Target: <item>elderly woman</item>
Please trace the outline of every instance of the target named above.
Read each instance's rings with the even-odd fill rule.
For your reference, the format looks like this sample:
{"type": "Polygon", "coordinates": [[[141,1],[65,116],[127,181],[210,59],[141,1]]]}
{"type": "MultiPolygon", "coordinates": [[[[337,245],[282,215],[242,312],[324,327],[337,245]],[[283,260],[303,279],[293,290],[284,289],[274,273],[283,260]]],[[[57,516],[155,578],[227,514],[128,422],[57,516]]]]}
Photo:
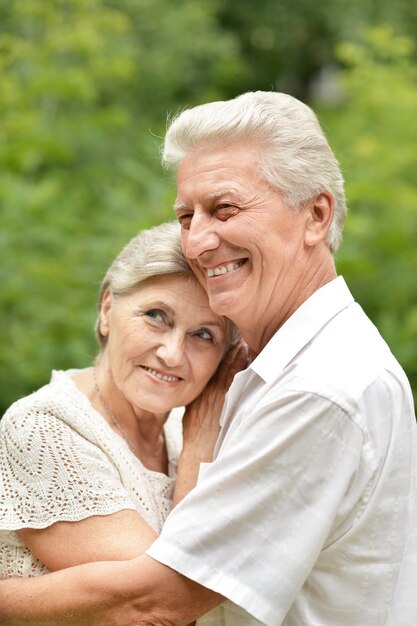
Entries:
{"type": "MultiPolygon", "coordinates": [[[[14,403],[0,423],[0,578],[32,576],[94,560],[128,559],[143,553],[159,532],[172,505],[172,499],[179,500],[193,483],[199,461],[210,457],[212,445],[217,433],[216,421],[227,385],[212,378],[228,348],[236,338],[236,330],[226,319],[212,312],[205,293],[194,277],[181,252],[178,224],[170,223],[139,233],[122,251],[111,265],[102,283],[96,331],[101,350],[93,366],[82,370],[54,371],[50,382],[34,393],[14,403]],[[181,446],[181,414],[171,409],[190,405],[186,412],[183,453],[179,462],[181,446]],[[207,420],[202,419],[205,406],[210,413],[207,420]],[[196,400],[211,380],[209,388],[196,400]],[[173,493],[178,468],[178,483],[173,493]]],[[[230,362],[223,364],[219,378],[225,379],[231,371],[230,362]]]]}

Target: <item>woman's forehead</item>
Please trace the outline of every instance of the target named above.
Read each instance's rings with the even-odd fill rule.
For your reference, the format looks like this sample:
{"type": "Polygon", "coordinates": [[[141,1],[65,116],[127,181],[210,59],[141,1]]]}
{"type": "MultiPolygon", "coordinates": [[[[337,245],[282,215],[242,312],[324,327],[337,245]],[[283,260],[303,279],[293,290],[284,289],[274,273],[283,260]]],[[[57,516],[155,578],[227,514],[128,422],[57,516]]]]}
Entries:
{"type": "Polygon", "coordinates": [[[154,277],[142,282],[132,294],[132,299],[140,300],[143,305],[162,306],[169,309],[173,315],[185,315],[189,318],[193,317],[200,320],[204,320],[208,323],[223,326],[225,325],[225,319],[212,311],[209,305],[209,301],[206,293],[196,278],[192,275],[170,274],[154,277]]]}

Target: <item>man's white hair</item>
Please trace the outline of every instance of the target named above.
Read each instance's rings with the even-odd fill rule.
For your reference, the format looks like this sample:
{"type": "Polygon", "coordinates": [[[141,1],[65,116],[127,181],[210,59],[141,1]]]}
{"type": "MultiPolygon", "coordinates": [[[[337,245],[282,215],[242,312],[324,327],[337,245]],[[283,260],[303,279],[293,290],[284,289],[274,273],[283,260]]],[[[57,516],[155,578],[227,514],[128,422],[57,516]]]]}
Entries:
{"type": "Polygon", "coordinates": [[[289,206],[295,211],[299,209],[311,198],[325,191],[331,192],[334,200],[334,216],[327,238],[327,243],[333,252],[340,246],[346,213],[346,206],[343,178],[339,164],[332,151],[315,113],[308,106],[291,96],[283,93],[258,91],[243,94],[231,100],[208,103],[183,111],[171,121],[166,134],[162,157],[163,164],[168,170],[177,172],[184,158],[197,151],[216,148],[238,143],[250,145],[259,164],[260,173],[268,183],[278,189],[289,206]]]}

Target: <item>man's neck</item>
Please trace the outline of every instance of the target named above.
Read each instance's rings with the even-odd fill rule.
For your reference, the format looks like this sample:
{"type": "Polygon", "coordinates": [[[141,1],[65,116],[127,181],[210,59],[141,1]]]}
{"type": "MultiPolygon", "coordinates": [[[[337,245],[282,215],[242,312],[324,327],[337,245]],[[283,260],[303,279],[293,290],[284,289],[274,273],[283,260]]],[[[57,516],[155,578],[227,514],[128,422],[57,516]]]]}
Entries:
{"type": "Polygon", "coordinates": [[[277,297],[275,301],[271,301],[270,305],[266,311],[262,311],[256,318],[247,319],[233,320],[240,330],[254,358],[262,350],[279,329],[308,298],[319,289],[336,278],[337,274],[333,259],[331,263],[326,263],[318,266],[314,272],[309,272],[304,276],[290,289],[286,298],[277,297]]]}

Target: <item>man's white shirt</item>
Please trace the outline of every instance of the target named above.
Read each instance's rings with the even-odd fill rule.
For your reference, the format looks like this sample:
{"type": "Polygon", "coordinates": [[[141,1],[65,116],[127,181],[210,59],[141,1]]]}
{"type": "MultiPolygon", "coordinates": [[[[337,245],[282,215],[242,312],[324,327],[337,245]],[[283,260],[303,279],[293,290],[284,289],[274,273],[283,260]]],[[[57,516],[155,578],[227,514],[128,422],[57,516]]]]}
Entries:
{"type": "Polygon", "coordinates": [[[278,331],[246,371],[237,374],[227,397],[221,420],[222,426],[213,463],[201,465],[198,484],[169,516],[161,534],[148,551],[148,555],[226,597],[228,601],[197,622],[203,626],[246,626],[258,624],[294,626],[417,626],[416,470],[417,432],[410,387],[404,373],[372,323],[352,297],[341,276],[314,293],[278,331]]]}

